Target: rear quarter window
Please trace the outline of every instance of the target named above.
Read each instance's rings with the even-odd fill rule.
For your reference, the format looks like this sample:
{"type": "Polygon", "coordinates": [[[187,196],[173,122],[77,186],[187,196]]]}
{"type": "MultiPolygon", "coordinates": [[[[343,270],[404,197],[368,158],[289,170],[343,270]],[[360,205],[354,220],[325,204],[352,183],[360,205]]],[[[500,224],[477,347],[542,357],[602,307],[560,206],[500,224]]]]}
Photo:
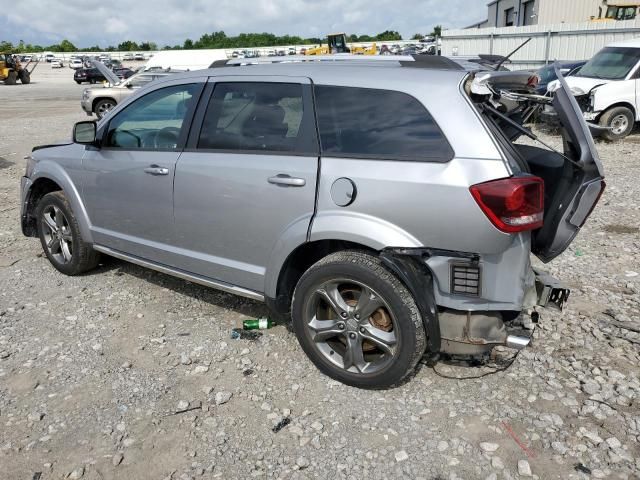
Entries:
{"type": "Polygon", "coordinates": [[[431,115],[420,101],[406,93],[390,90],[332,86],[315,86],[316,105],[322,152],[324,156],[412,161],[447,162],[453,158],[454,153],[449,143],[431,115]]]}

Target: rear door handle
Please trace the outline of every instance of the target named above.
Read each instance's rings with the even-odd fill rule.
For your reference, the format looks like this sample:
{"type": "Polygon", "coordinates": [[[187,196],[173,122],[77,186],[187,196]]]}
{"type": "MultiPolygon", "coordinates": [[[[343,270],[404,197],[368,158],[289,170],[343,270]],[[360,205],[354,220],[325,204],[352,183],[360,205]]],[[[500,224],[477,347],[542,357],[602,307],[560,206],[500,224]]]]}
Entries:
{"type": "Polygon", "coordinates": [[[161,167],[157,165],[153,164],[146,168],[144,170],[145,173],[156,176],[167,175],[168,175],[169,171],[169,169],[164,167],[161,167]]]}
{"type": "Polygon", "coordinates": [[[291,177],[291,176],[284,174],[279,174],[268,178],[269,183],[278,185],[300,187],[305,186],[306,180],[302,178],[291,177]]]}

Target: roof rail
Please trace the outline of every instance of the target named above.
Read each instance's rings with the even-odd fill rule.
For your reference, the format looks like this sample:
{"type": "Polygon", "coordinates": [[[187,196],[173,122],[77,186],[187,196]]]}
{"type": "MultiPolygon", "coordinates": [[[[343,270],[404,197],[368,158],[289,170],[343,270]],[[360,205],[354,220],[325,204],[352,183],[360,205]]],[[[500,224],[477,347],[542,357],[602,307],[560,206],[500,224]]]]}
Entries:
{"type": "Polygon", "coordinates": [[[312,56],[300,55],[281,57],[235,58],[227,60],[219,60],[212,63],[209,68],[217,68],[235,66],[244,66],[265,64],[296,63],[316,63],[320,62],[331,63],[350,63],[352,62],[366,64],[397,64],[403,67],[435,69],[452,70],[462,70],[465,68],[459,63],[447,57],[430,55],[364,55],[342,54],[335,54],[333,55],[322,55],[312,56]]]}
{"type": "MultiPolygon", "coordinates": [[[[224,66],[240,66],[258,64],[291,63],[306,62],[372,62],[387,62],[414,61],[411,56],[372,55],[371,55],[336,54],[332,55],[296,55],[277,57],[238,58],[233,58],[226,61],[224,66]]],[[[217,66],[225,61],[213,62],[217,66]]]]}

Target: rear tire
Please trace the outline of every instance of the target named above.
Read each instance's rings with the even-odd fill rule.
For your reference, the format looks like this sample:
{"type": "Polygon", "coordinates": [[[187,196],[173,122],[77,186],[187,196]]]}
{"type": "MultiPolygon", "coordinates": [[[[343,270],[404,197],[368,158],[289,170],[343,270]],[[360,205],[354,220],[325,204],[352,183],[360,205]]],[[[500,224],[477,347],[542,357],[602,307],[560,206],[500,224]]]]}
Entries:
{"type": "Polygon", "coordinates": [[[72,211],[70,204],[62,191],[57,191],[45,195],[39,202],[36,208],[37,230],[44,251],[51,264],[60,272],[71,276],[83,273],[96,267],[99,260],[99,253],[94,251],[89,244],[83,241],[78,223],[72,211]]]}
{"type": "Polygon", "coordinates": [[[7,85],[15,85],[17,81],[17,73],[14,71],[10,71],[7,76],[4,82],[7,85]]]}
{"type": "Polygon", "coordinates": [[[378,257],[367,253],[355,251],[342,251],[330,255],[317,262],[303,274],[295,289],[292,305],[293,328],[302,348],[319,370],[330,377],[351,386],[362,388],[389,388],[399,384],[414,371],[416,365],[425,352],[426,336],[419,310],[411,294],[397,277],[385,268],[378,257]]]}
{"type": "Polygon", "coordinates": [[[618,107],[614,107],[606,111],[600,118],[599,125],[610,129],[602,134],[602,137],[610,141],[617,141],[627,136],[632,130],[634,126],[635,120],[633,113],[629,108],[620,106],[618,107]]]}

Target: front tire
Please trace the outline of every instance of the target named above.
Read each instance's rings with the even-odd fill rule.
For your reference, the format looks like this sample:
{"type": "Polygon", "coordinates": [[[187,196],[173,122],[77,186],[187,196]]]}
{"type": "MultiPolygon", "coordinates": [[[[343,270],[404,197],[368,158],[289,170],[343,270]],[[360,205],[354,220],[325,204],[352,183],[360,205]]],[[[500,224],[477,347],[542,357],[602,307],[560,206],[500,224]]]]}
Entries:
{"type": "Polygon", "coordinates": [[[18,77],[20,80],[22,84],[29,84],[30,82],[30,73],[27,71],[23,69],[18,73],[18,77]]]}
{"type": "Polygon", "coordinates": [[[97,267],[100,255],[92,249],[90,245],[82,240],[78,223],[63,192],[58,191],[47,194],[41,199],[36,208],[37,230],[44,252],[51,263],[58,271],[71,276],[80,274],[97,267]]]}
{"type": "Polygon", "coordinates": [[[109,99],[104,99],[99,101],[95,103],[94,111],[98,119],[100,119],[116,106],[116,104],[113,100],[109,99]]]}
{"type": "Polygon", "coordinates": [[[415,368],[426,348],[426,336],[419,311],[413,297],[397,277],[384,267],[379,258],[368,253],[353,251],[343,251],[329,255],[312,266],[304,273],[295,289],[292,305],[293,328],[302,348],[319,370],[332,378],[351,386],[362,388],[388,388],[400,384],[415,368]]]}
{"type": "Polygon", "coordinates": [[[635,119],[633,113],[629,108],[620,106],[609,109],[602,115],[599,122],[600,126],[610,128],[606,132],[602,134],[602,137],[610,141],[616,141],[626,137],[633,130],[635,119]]]}
{"type": "Polygon", "coordinates": [[[7,76],[4,81],[6,85],[15,85],[17,80],[17,74],[15,71],[11,71],[9,72],[8,72],[7,76]]]}

